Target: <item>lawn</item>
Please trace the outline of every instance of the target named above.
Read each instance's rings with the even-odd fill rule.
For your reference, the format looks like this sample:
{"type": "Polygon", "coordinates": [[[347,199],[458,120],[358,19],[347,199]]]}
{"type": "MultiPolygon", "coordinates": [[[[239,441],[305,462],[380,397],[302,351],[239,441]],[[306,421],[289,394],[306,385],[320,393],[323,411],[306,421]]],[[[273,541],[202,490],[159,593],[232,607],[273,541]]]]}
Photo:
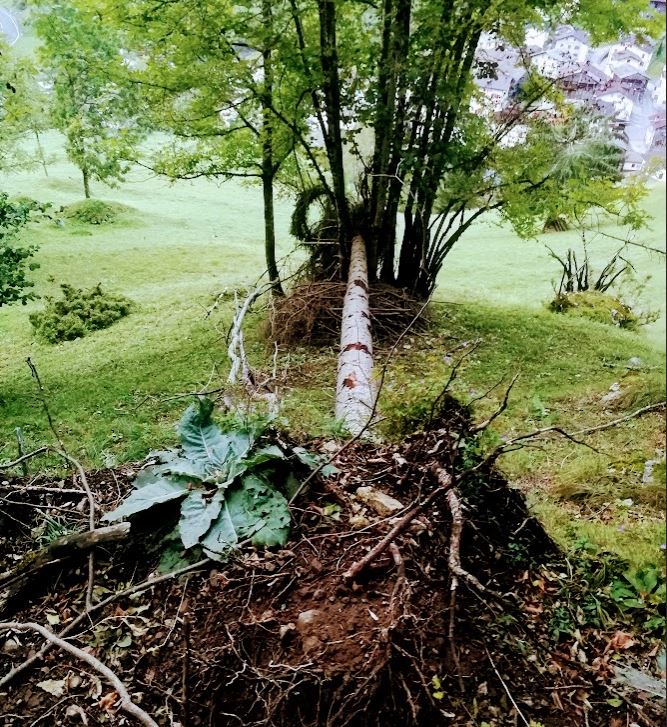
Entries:
{"type": "MultiPolygon", "coordinates": [[[[28,447],[53,439],[25,359],[30,356],[41,374],[50,411],[67,449],[92,467],[133,460],[168,442],[184,400],[173,396],[221,385],[227,365],[224,341],[233,303],[225,301],[209,316],[207,312],[219,291],[250,286],[263,270],[261,196],[257,188],[201,180],[173,185],[138,170],[118,189],[94,188],[95,195],[133,208],[120,222],[98,227],[52,221],[33,225],[23,237],[39,245],[36,291],[41,295],[55,295],[61,282],[83,287],[98,283],[137,302],[136,311],[109,329],[55,346],[34,339],[27,315],[43,303],[0,309],[0,460],[15,455],[14,429],[21,426],[28,447]]],[[[444,354],[462,341],[480,338],[481,347],[463,368],[456,392],[465,399],[487,389],[503,375],[522,373],[509,408],[496,424],[497,433],[522,431],[557,423],[572,428],[598,423],[664,396],[665,258],[634,248],[631,257],[640,277],[652,273],[641,294],[641,304],[662,313],[660,319],[638,334],[550,313],[544,309],[559,271],[542,243],[561,251],[577,242],[573,233],[550,234],[538,242],[520,241],[509,231],[491,223],[474,227],[448,258],[436,296],[433,331],[407,341],[389,367],[382,408],[391,423],[440,387],[450,369],[444,354]],[[614,382],[621,382],[624,396],[613,413],[606,413],[599,400],[614,382]],[[629,373],[624,364],[633,356],[641,358],[642,371],[629,373]]],[[[525,490],[555,536],[564,542],[583,537],[641,563],[659,559],[664,529],[661,522],[662,497],[640,483],[644,464],[662,444],[661,416],[652,415],[597,436],[591,442],[607,455],[562,442],[516,454],[502,463],[511,478],[525,490]]],[[[335,432],[332,416],[333,350],[302,349],[279,352],[279,370],[288,369],[283,391],[286,426],[309,435],[335,432]]],[[[6,178],[2,187],[12,195],[28,195],[60,207],[83,197],[78,172],[63,159],[59,137],[50,134],[44,141],[49,155],[48,177],[39,169],[6,178]]],[[[650,245],[663,248],[665,186],[653,187],[646,204],[655,216],[654,229],[641,237],[650,245]]],[[[267,365],[272,349],[262,337],[262,313],[250,316],[249,353],[258,366],[267,365]]],[[[280,255],[287,255],[294,248],[288,233],[290,206],[284,199],[277,207],[280,255]]],[[[610,241],[595,243],[591,251],[596,262],[604,262],[616,247],[610,241]]],[[[499,400],[497,392],[475,408],[481,418],[499,400]]]]}

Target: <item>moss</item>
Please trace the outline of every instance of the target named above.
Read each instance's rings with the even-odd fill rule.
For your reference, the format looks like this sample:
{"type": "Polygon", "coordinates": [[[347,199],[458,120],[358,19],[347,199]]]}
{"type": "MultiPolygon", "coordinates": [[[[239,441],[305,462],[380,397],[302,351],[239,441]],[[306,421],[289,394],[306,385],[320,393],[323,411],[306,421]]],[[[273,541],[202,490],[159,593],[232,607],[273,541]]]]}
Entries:
{"type": "Polygon", "coordinates": [[[598,322],[613,325],[632,330],[637,328],[639,324],[639,317],[633,312],[631,307],[618,298],[611,295],[594,291],[582,291],[573,293],[559,293],[548,305],[549,309],[553,312],[577,316],[598,322]]]}

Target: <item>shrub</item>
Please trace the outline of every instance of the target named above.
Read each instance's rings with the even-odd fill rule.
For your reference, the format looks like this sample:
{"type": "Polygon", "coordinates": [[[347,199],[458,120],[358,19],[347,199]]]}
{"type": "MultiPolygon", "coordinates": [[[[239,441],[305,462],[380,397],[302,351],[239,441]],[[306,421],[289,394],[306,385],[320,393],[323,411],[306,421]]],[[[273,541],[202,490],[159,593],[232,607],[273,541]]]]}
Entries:
{"type": "Polygon", "coordinates": [[[78,289],[64,283],[61,287],[63,294],[62,299],[47,298],[48,303],[43,310],[31,314],[29,318],[38,336],[51,343],[80,338],[92,331],[109,327],[118,320],[129,314],[133,305],[128,298],[102,291],[100,284],[88,290],[78,289]]]}
{"type": "Polygon", "coordinates": [[[641,322],[639,317],[633,311],[631,307],[618,298],[608,294],[590,290],[581,292],[559,293],[548,305],[549,309],[553,312],[578,316],[599,322],[614,325],[628,329],[635,329],[641,322]]]}
{"type": "Polygon", "coordinates": [[[33,270],[38,267],[37,263],[29,261],[36,251],[37,246],[15,245],[14,241],[18,234],[28,223],[32,214],[36,212],[43,212],[47,206],[26,198],[10,200],[6,193],[0,191],[0,307],[20,301],[24,305],[37,296],[30,290],[35,284],[28,279],[28,270],[33,270]]]}
{"type": "Polygon", "coordinates": [[[74,203],[62,208],[62,212],[66,218],[85,224],[96,225],[111,224],[117,221],[123,214],[128,212],[129,208],[123,205],[116,203],[111,203],[93,199],[88,199],[74,203]]]}

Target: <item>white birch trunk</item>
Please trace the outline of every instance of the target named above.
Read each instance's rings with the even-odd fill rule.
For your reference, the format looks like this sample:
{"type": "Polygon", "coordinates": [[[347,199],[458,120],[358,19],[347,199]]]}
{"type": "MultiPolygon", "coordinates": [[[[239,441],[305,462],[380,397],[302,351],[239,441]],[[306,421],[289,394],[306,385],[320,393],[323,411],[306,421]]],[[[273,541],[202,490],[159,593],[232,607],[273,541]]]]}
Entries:
{"type": "Polygon", "coordinates": [[[358,435],[367,425],[372,414],[374,403],[374,389],[372,380],[373,356],[371,322],[369,308],[369,294],[366,250],[364,240],[360,235],[356,235],[352,241],[347,287],[342,315],[341,334],[336,393],[336,418],[343,423],[351,434],[358,435]]]}

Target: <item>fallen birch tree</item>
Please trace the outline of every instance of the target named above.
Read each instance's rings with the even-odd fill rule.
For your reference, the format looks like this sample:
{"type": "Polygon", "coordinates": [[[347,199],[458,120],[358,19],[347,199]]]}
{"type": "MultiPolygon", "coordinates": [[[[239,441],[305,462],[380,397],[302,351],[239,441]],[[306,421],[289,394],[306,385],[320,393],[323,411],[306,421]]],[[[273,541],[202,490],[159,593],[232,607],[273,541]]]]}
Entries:
{"type": "Polygon", "coordinates": [[[355,235],[352,240],[348,280],[343,309],[337,379],[335,412],[337,418],[352,435],[359,435],[367,428],[374,411],[375,394],[372,380],[373,368],[373,354],[372,331],[369,304],[369,291],[367,257],[365,243],[361,235],[355,235]]]}

